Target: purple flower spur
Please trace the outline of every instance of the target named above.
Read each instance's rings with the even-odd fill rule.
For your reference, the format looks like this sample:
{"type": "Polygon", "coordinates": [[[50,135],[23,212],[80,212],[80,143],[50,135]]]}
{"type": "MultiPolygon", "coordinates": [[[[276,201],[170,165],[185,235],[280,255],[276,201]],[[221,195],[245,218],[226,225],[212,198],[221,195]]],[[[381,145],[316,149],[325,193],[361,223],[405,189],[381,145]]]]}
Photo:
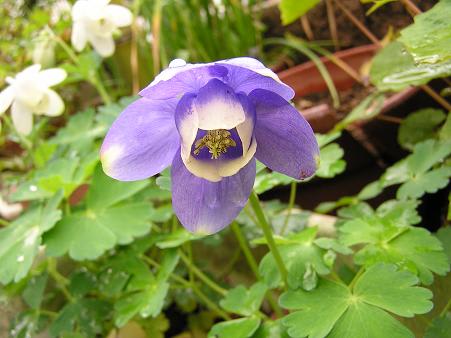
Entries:
{"type": "Polygon", "coordinates": [[[211,234],[219,231],[231,223],[245,205],[252,190],[256,174],[256,158],[271,169],[297,179],[306,179],[315,173],[319,156],[319,149],[310,125],[289,102],[294,97],[294,91],[280,81],[276,74],[255,59],[243,57],[206,64],[188,64],[179,59],[172,61],[168,68],[160,73],[151,84],[140,92],[141,98],[127,107],[114,122],[106,136],[101,149],[101,159],[105,173],[113,178],[123,181],[131,181],[145,179],[160,172],[172,164],[172,202],[175,213],[184,227],[194,233],[211,234]]]}

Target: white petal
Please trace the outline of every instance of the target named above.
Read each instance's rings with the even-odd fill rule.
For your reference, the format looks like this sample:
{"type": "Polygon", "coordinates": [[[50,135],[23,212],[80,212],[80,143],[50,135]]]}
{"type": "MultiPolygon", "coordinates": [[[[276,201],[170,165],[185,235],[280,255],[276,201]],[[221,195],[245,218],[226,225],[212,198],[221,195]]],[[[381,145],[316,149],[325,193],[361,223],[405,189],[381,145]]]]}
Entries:
{"type": "Polygon", "coordinates": [[[28,135],[32,131],[33,121],[33,116],[31,110],[25,105],[16,100],[12,104],[11,112],[12,120],[13,124],[18,132],[22,134],[28,135]]]}
{"type": "Polygon", "coordinates": [[[15,95],[15,91],[13,86],[8,86],[1,92],[0,93],[0,115],[4,113],[8,108],[11,104],[13,100],[15,95]]]}
{"type": "Polygon", "coordinates": [[[114,53],[115,47],[114,41],[112,37],[113,36],[104,37],[93,35],[92,35],[88,37],[90,41],[97,53],[103,57],[107,57],[112,55],[114,53]]]}
{"type": "Polygon", "coordinates": [[[123,27],[131,25],[133,17],[131,12],[129,9],[122,6],[116,5],[109,5],[105,8],[105,12],[104,14],[106,19],[112,21],[116,26],[117,27],[123,27]]]}
{"type": "Polygon", "coordinates": [[[67,75],[66,71],[60,68],[50,68],[52,69],[47,69],[42,71],[38,74],[39,82],[44,85],[48,87],[49,87],[53,86],[63,81],[67,76],[67,75]]]}
{"type": "Polygon", "coordinates": [[[194,108],[198,115],[199,123],[199,128],[204,130],[227,129],[232,129],[245,121],[245,112],[238,98],[230,87],[226,86],[221,80],[213,79],[208,82],[205,86],[201,88],[194,103],[194,108]]]}
{"type": "Polygon", "coordinates": [[[50,89],[49,88],[46,92],[46,105],[41,110],[42,114],[49,116],[58,116],[62,114],[65,106],[63,101],[59,95],[54,91],[50,89]]]}
{"type": "Polygon", "coordinates": [[[27,67],[22,71],[16,75],[16,79],[26,78],[36,76],[39,72],[41,68],[41,65],[39,64],[35,64],[28,67],[27,67]]]}
{"type": "Polygon", "coordinates": [[[71,12],[72,17],[73,21],[77,21],[81,20],[86,17],[89,13],[89,2],[85,0],[78,0],[73,6],[71,12]]]}
{"type": "Polygon", "coordinates": [[[226,160],[218,161],[218,174],[223,177],[231,176],[235,174],[249,162],[253,157],[256,151],[257,145],[255,138],[253,138],[250,146],[245,155],[236,159],[230,160],[226,160]]]}
{"type": "Polygon", "coordinates": [[[76,49],[74,50],[79,51],[79,52],[83,50],[86,44],[87,40],[86,29],[84,23],[80,22],[74,22],[72,29],[71,40],[72,46],[76,49]]]}

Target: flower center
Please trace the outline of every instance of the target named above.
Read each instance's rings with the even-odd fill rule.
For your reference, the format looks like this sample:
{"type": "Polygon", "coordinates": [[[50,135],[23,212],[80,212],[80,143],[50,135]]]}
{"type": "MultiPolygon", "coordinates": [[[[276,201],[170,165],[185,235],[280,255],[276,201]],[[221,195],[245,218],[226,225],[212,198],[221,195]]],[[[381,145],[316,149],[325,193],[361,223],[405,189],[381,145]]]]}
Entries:
{"type": "Polygon", "coordinates": [[[231,133],[227,130],[221,129],[207,131],[207,134],[200,139],[196,141],[195,145],[194,154],[199,155],[201,149],[207,147],[211,155],[211,159],[218,159],[220,155],[226,153],[228,148],[236,146],[236,142],[231,138],[231,133]]]}

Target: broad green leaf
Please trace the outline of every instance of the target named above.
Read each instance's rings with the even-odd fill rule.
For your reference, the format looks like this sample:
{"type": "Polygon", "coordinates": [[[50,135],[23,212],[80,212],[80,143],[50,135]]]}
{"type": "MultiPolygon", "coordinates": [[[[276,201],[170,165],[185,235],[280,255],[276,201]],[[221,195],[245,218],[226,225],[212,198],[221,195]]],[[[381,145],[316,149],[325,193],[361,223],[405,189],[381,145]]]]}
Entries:
{"type": "Polygon", "coordinates": [[[250,318],[243,318],[227,321],[221,322],[214,325],[208,335],[209,338],[248,338],[253,335],[260,325],[260,318],[248,317],[250,318]]]}
{"type": "MultiPolygon", "coordinates": [[[[308,228],[297,234],[290,235],[286,238],[282,238],[278,246],[279,250],[288,272],[288,282],[291,288],[296,289],[303,286],[304,278],[305,280],[308,264],[320,275],[328,274],[330,271],[324,258],[326,251],[314,243],[314,240],[317,232],[317,228],[308,228]]],[[[275,259],[270,251],[262,259],[259,266],[259,270],[265,283],[271,288],[277,287],[281,282],[281,277],[275,259]]]]}
{"type": "Polygon", "coordinates": [[[439,229],[436,234],[436,236],[441,242],[445,252],[448,258],[448,261],[451,262],[451,227],[447,226],[439,229]]]}
{"type": "Polygon", "coordinates": [[[401,35],[398,40],[404,44],[409,52],[412,54],[416,62],[427,63],[435,63],[451,59],[451,21],[449,20],[451,16],[451,0],[441,0],[430,10],[422,14],[415,16],[414,23],[401,31],[401,35]]]}
{"type": "Polygon", "coordinates": [[[337,143],[333,143],[327,145],[320,150],[320,163],[319,167],[316,172],[316,176],[324,178],[331,178],[341,173],[345,170],[346,166],[346,162],[342,159],[344,154],[343,150],[337,143]]]}
{"type": "Polygon", "coordinates": [[[451,315],[447,314],[446,316],[440,317],[434,319],[431,324],[427,329],[425,333],[424,338],[448,338],[451,331],[451,315]]]}
{"type": "Polygon", "coordinates": [[[447,140],[451,139],[451,112],[448,112],[448,114],[446,120],[439,133],[439,138],[443,140],[447,140]]]}
{"type": "Polygon", "coordinates": [[[352,303],[327,337],[330,338],[359,338],[363,337],[370,338],[414,338],[413,333],[398,321],[384,311],[376,307],[363,303],[359,302],[357,303],[352,303]]]}
{"type": "Polygon", "coordinates": [[[22,293],[22,297],[28,306],[34,309],[38,309],[39,308],[44,297],[44,293],[46,285],[47,285],[48,275],[45,273],[40,275],[32,277],[28,282],[25,288],[22,293]]]}
{"type": "Polygon", "coordinates": [[[283,324],[287,326],[289,335],[294,338],[303,337],[316,338],[329,337],[347,337],[356,338],[364,336],[377,338],[394,337],[405,338],[415,337],[409,330],[383,310],[387,310],[401,316],[408,316],[428,312],[432,307],[430,300],[432,293],[427,289],[415,286],[418,280],[414,275],[406,271],[397,271],[394,265],[377,264],[371,267],[361,275],[352,289],[345,285],[330,280],[320,279],[318,287],[311,291],[298,290],[285,292],[280,299],[281,306],[292,311],[291,313],[282,319],[283,324]]]}
{"type": "Polygon", "coordinates": [[[78,331],[82,333],[87,337],[94,337],[101,334],[103,331],[104,320],[108,315],[112,306],[107,302],[95,299],[89,299],[83,298],[75,302],[66,304],[51,325],[49,331],[51,337],[63,337],[68,334],[78,331]]]}
{"type": "Polygon", "coordinates": [[[282,323],[288,328],[288,332],[291,337],[306,337],[315,338],[326,337],[337,321],[347,309],[350,296],[350,292],[346,286],[324,279],[320,279],[317,288],[311,291],[305,291],[300,289],[296,291],[289,291],[283,294],[280,299],[281,306],[290,310],[299,310],[289,314],[282,319],[282,323]]]}
{"type": "Polygon", "coordinates": [[[295,0],[281,0],[280,5],[279,3],[279,8],[281,12],[282,24],[286,25],[294,21],[306,13],[320,2],[320,0],[301,0],[303,1],[295,0]]]}
{"type": "Polygon", "coordinates": [[[183,228],[180,228],[170,233],[160,234],[155,236],[158,236],[158,240],[156,244],[160,249],[164,249],[177,247],[187,242],[201,238],[203,237],[192,233],[188,231],[183,228]]]}
{"type": "Polygon", "coordinates": [[[31,266],[41,244],[42,234],[51,229],[61,217],[61,211],[57,209],[62,197],[62,192],[61,190],[44,206],[33,207],[13,222],[8,226],[0,230],[0,282],[6,284],[12,281],[16,282],[26,276],[31,266]]]}
{"type": "Polygon", "coordinates": [[[397,267],[393,265],[377,264],[369,268],[358,280],[353,289],[353,294],[362,301],[368,304],[373,305],[404,317],[411,317],[417,314],[427,313],[432,309],[433,305],[430,300],[432,297],[432,292],[425,288],[415,286],[418,282],[418,277],[407,271],[397,271],[397,267]]]}
{"type": "Polygon", "coordinates": [[[48,256],[60,256],[67,252],[74,260],[94,259],[117,244],[128,244],[135,238],[146,234],[150,228],[151,208],[148,203],[143,202],[139,203],[119,203],[147,186],[148,182],[120,182],[112,179],[103,174],[100,168],[98,167],[91,184],[86,203],[87,209],[75,212],[62,219],[52,231],[46,234],[45,240],[48,256]]]}
{"type": "MultiPolygon", "coordinates": [[[[359,218],[345,222],[339,229],[339,240],[346,245],[367,244],[358,251],[354,258],[357,264],[364,264],[368,266],[380,262],[387,262],[394,263],[407,268],[418,275],[421,281],[426,284],[432,283],[433,279],[433,272],[440,275],[445,275],[449,270],[449,263],[440,242],[425,229],[406,226],[404,222],[401,227],[396,225],[399,221],[387,218],[387,213],[381,216],[376,215],[372,218],[363,219],[359,218]]],[[[396,214],[391,217],[400,217],[396,214]]],[[[401,221],[406,218],[401,216],[401,221]]]]}
{"type": "Polygon", "coordinates": [[[257,175],[254,184],[254,189],[257,194],[260,194],[269,190],[270,190],[276,186],[281,185],[286,185],[295,180],[290,177],[280,173],[276,172],[269,172],[265,170],[261,170],[257,175]]]}
{"type": "Polygon", "coordinates": [[[451,167],[443,167],[438,169],[437,169],[421,174],[415,176],[414,179],[403,184],[399,189],[396,196],[400,199],[417,198],[421,197],[425,193],[434,193],[448,185],[451,174],[451,167]]]}
{"type": "Polygon", "coordinates": [[[334,131],[326,134],[320,134],[316,133],[315,136],[317,140],[318,146],[321,148],[332,142],[341,137],[342,133],[341,131],[334,131]]]}
{"type": "Polygon", "coordinates": [[[413,225],[418,223],[422,220],[417,211],[417,207],[421,204],[415,200],[400,201],[396,200],[389,200],[380,205],[377,209],[376,214],[383,222],[392,222],[398,226],[402,226],[413,225]]]}
{"type": "Polygon", "coordinates": [[[252,336],[252,338],[289,338],[289,336],[282,324],[281,320],[273,321],[266,320],[258,329],[252,336]]]}
{"type": "Polygon", "coordinates": [[[81,270],[83,271],[77,271],[71,274],[70,278],[70,282],[68,288],[68,290],[72,296],[79,298],[83,297],[89,292],[96,288],[97,280],[96,276],[92,272],[81,270]]]}
{"type": "Polygon", "coordinates": [[[395,41],[383,48],[373,59],[370,74],[371,82],[380,90],[384,91],[388,90],[399,91],[410,86],[416,86],[424,84],[435,78],[444,77],[451,75],[451,60],[434,64],[416,64],[413,58],[405,49],[402,43],[395,41]]]}
{"type": "Polygon", "coordinates": [[[115,304],[115,323],[118,327],[122,327],[131,319],[138,314],[145,318],[150,316],[154,318],[158,316],[163,308],[164,302],[170,286],[167,280],[172,272],[175,268],[178,262],[179,257],[176,250],[165,250],[163,260],[155,278],[135,289],[133,293],[121,297],[115,304]]]}
{"type": "Polygon", "coordinates": [[[404,119],[400,126],[398,136],[398,142],[405,148],[411,150],[418,143],[434,137],[437,135],[437,126],[441,124],[447,117],[441,109],[426,108],[410,114],[406,119],[404,119]]]}
{"type": "Polygon", "coordinates": [[[267,290],[266,284],[260,282],[255,284],[248,290],[245,287],[241,285],[232,289],[227,292],[225,298],[220,301],[220,305],[226,310],[233,313],[239,314],[243,316],[249,316],[256,313],[259,309],[267,290]]]}

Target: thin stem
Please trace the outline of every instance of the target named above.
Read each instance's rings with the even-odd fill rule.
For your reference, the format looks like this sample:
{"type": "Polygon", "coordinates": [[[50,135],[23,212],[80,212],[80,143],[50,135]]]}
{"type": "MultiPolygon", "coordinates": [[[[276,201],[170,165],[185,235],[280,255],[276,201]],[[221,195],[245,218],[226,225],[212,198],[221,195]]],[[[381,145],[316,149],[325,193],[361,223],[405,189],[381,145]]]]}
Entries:
{"type": "Polygon", "coordinates": [[[401,0],[401,1],[403,4],[405,6],[412,16],[415,16],[422,13],[422,11],[413,3],[409,0],[401,0]]]}
{"type": "Polygon", "coordinates": [[[191,270],[192,270],[193,274],[213,290],[217,292],[219,294],[223,296],[227,293],[227,290],[223,288],[216,283],[207,276],[199,269],[194,265],[184,253],[180,251],[179,253],[181,258],[187,267],[191,270]]]}
{"type": "Polygon", "coordinates": [[[451,299],[449,299],[447,303],[443,309],[440,314],[440,317],[444,317],[447,313],[451,306],[451,299]]]}
{"type": "Polygon", "coordinates": [[[131,40],[130,59],[130,63],[132,75],[132,88],[133,94],[137,94],[139,90],[139,71],[138,48],[138,29],[137,20],[141,4],[141,0],[134,0],[133,5],[133,21],[131,27],[131,40]]]}
{"type": "MultiPolygon", "coordinates": [[[[72,61],[72,62],[78,66],[80,66],[80,61],[78,57],[72,49],[64,40],[54,33],[52,29],[48,26],[46,26],[46,30],[60,47],[63,49],[72,61]]],[[[105,104],[109,104],[113,102],[112,101],[100,78],[99,73],[96,71],[91,78],[85,79],[88,81],[95,87],[102,99],[105,104]]]]}
{"type": "Polygon", "coordinates": [[[260,279],[260,275],[258,269],[258,265],[254,257],[242,232],[241,231],[240,227],[235,220],[231,225],[232,230],[234,233],[242,251],[246,259],[249,266],[256,277],[258,279],[260,279]]]}
{"type": "Polygon", "coordinates": [[[313,32],[310,25],[307,15],[303,15],[300,19],[301,25],[308,40],[312,41],[314,38],[313,32]]]}
{"type": "Polygon", "coordinates": [[[158,74],[160,70],[160,49],[161,27],[161,21],[162,7],[161,0],[156,0],[154,4],[153,10],[152,23],[152,36],[153,34],[152,51],[153,65],[154,75],[158,74]]]}
{"type": "Polygon", "coordinates": [[[339,42],[337,28],[332,0],[326,0],[326,8],[330,32],[335,49],[336,50],[340,49],[339,48],[339,42]]]}
{"type": "Polygon", "coordinates": [[[446,110],[447,111],[451,111],[451,104],[445,99],[437,93],[428,85],[420,85],[421,89],[423,90],[429,95],[438,103],[443,106],[446,110]]]}
{"type": "Polygon", "coordinates": [[[13,124],[9,116],[5,114],[3,117],[5,123],[12,132],[16,135],[19,140],[20,145],[26,150],[29,152],[33,151],[32,150],[32,144],[30,140],[24,135],[17,131],[17,130],[13,124]]]}
{"type": "Polygon", "coordinates": [[[73,303],[74,299],[66,287],[67,284],[69,284],[69,280],[58,272],[57,267],[57,263],[55,258],[49,258],[48,261],[47,266],[47,270],[49,274],[54,280],[56,283],[58,287],[69,301],[73,303]]]}
{"type": "Polygon", "coordinates": [[[364,272],[365,271],[364,267],[361,267],[356,274],[348,286],[348,288],[352,290],[354,286],[360,277],[364,272]]]}
{"type": "Polygon", "coordinates": [[[0,219],[0,226],[4,226],[5,227],[9,225],[10,223],[8,221],[1,218],[0,219]]]}
{"type": "MultiPolygon", "coordinates": [[[[170,277],[182,285],[186,288],[191,288],[195,294],[205,303],[205,305],[215,312],[225,320],[229,320],[232,318],[228,314],[223,311],[213,302],[196,286],[194,282],[190,282],[175,274],[171,272],[170,277]]],[[[150,265],[156,267],[158,270],[161,266],[161,265],[148,256],[144,255],[140,257],[150,265]]]]}
{"type": "Polygon", "coordinates": [[[284,284],[285,289],[288,287],[287,278],[288,273],[274,239],[273,236],[271,227],[266,219],[259,201],[257,194],[252,190],[249,200],[251,205],[258,220],[258,224],[261,228],[263,232],[267,242],[267,244],[274,258],[280,272],[284,284]]]}
{"type": "Polygon", "coordinates": [[[370,31],[366,28],[364,24],[359,21],[354,15],[354,14],[347,9],[343,4],[341,4],[339,0],[334,0],[337,5],[343,12],[366,37],[375,44],[380,45],[380,42],[378,38],[370,31]]]}
{"type": "Polygon", "coordinates": [[[287,214],[285,218],[283,226],[280,233],[282,235],[284,234],[287,228],[292,212],[293,207],[295,202],[297,190],[297,183],[298,182],[294,181],[291,183],[290,192],[289,203],[288,205],[287,214]]]}

